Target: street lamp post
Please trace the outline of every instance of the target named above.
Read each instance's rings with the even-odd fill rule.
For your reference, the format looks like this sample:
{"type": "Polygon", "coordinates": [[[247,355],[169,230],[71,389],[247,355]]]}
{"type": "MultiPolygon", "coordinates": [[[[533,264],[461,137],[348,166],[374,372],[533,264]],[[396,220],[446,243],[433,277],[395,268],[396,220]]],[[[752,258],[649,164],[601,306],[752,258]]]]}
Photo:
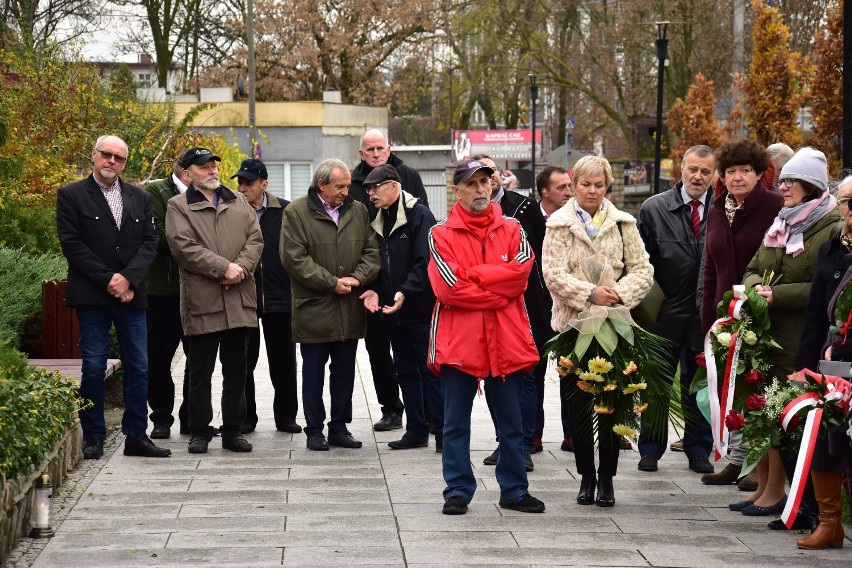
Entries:
{"type": "Polygon", "coordinates": [[[666,38],[668,22],[656,22],[658,34],[656,42],[658,65],[657,92],[657,103],[655,137],[655,157],[653,194],[659,193],[660,170],[661,158],[661,150],[663,119],[664,74],[667,55],[668,40],[666,38]]]}
{"type": "Polygon", "coordinates": [[[249,98],[248,102],[250,150],[250,157],[254,158],[257,157],[257,136],[255,106],[255,56],[253,14],[253,0],[247,0],[247,12],[246,25],[248,60],[248,75],[249,83],[248,94],[249,98]]]}
{"type": "Polygon", "coordinates": [[[535,187],[536,165],[536,105],[538,97],[538,86],[536,82],[536,78],[534,74],[529,74],[531,99],[531,116],[532,136],[531,169],[533,189],[535,187]]]}

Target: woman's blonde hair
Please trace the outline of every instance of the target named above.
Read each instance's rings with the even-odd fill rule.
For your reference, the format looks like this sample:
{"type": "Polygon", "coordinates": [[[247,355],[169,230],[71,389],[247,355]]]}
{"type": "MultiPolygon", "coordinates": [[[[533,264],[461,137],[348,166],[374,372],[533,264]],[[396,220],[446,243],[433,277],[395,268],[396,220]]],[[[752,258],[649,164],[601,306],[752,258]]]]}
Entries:
{"type": "Polygon", "coordinates": [[[606,185],[611,186],[613,179],[612,169],[609,163],[605,158],[596,156],[585,156],[576,162],[572,171],[572,179],[575,185],[580,177],[604,174],[606,185]]]}

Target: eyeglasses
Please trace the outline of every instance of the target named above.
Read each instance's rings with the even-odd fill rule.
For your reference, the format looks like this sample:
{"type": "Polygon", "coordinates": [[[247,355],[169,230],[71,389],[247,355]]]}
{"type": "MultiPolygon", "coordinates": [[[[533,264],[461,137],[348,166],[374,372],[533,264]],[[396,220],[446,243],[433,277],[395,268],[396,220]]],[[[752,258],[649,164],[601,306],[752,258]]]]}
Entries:
{"type": "Polygon", "coordinates": [[[97,149],[96,151],[99,153],[104,160],[113,160],[117,163],[123,164],[127,161],[127,157],[115,154],[97,149]]]}
{"type": "Polygon", "coordinates": [[[388,180],[372,185],[366,189],[368,193],[372,191],[376,191],[380,187],[389,183],[393,183],[394,180],[388,180]]]}
{"type": "Polygon", "coordinates": [[[852,198],[842,198],[837,200],[838,206],[843,206],[850,207],[849,203],[852,201],[852,198]]]}
{"type": "Polygon", "coordinates": [[[755,172],[754,168],[745,167],[743,168],[730,168],[724,171],[725,175],[730,177],[734,177],[738,174],[744,177],[749,175],[755,172]]]}

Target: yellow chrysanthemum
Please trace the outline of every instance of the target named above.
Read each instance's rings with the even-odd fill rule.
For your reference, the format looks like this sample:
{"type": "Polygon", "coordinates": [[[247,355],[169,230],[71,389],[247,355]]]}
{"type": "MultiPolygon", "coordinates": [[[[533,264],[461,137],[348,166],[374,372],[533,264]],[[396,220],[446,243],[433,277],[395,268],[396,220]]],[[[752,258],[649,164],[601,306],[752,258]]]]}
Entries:
{"type": "Polygon", "coordinates": [[[603,391],[614,391],[618,389],[618,385],[614,383],[608,383],[603,387],[603,391]]]}
{"type": "Polygon", "coordinates": [[[594,410],[596,414],[609,415],[614,413],[615,409],[604,405],[595,405],[594,410]]]}
{"type": "Polygon", "coordinates": [[[596,357],[589,360],[588,365],[589,371],[600,374],[604,374],[610,371],[613,367],[612,363],[600,357],[596,357]]]}
{"type": "Polygon", "coordinates": [[[595,394],[599,392],[597,387],[589,382],[580,380],[581,381],[577,381],[577,387],[581,390],[588,393],[595,394]]]}
{"type": "Polygon", "coordinates": [[[603,382],[604,378],[600,374],[593,372],[583,372],[579,374],[579,378],[586,381],[593,382],[603,382]]]}
{"type": "Polygon", "coordinates": [[[635,439],[637,435],[636,430],[628,426],[621,424],[613,426],[613,432],[618,435],[622,436],[628,439],[635,439]]]}
{"type": "Polygon", "coordinates": [[[634,413],[637,414],[641,414],[645,411],[646,411],[648,407],[648,403],[645,403],[640,405],[634,406],[634,413]]]}
{"type": "Polygon", "coordinates": [[[635,362],[634,361],[630,361],[623,371],[623,374],[626,376],[631,374],[635,372],[638,368],[635,362]]]}
{"type": "Polygon", "coordinates": [[[647,388],[647,384],[643,382],[639,383],[633,383],[629,385],[623,389],[623,394],[628,395],[626,394],[631,394],[635,392],[640,390],[644,390],[647,388]]]}

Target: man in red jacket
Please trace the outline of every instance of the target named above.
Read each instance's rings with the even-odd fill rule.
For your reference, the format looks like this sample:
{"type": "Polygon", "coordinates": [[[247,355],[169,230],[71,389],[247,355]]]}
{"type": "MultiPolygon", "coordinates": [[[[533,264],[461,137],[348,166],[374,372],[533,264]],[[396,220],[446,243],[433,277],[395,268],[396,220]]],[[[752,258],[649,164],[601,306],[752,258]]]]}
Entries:
{"type": "Polygon", "coordinates": [[[430,233],[430,259],[428,273],[437,301],[432,318],[428,359],[429,367],[441,378],[445,401],[444,432],[442,462],[445,483],[443,514],[464,514],[477,486],[470,462],[470,428],[472,404],[480,380],[484,379],[500,433],[500,456],[496,465],[496,477],[501,490],[500,507],[526,512],[543,513],[545,505],[529,494],[523,455],[523,435],[520,403],[523,390],[523,377],[539,360],[523,298],[534,256],[525,234],[515,219],[503,217],[499,205],[491,202],[490,176],[494,170],[480,161],[464,160],[456,167],[451,188],[458,199],[446,221],[433,227],[430,233]]]}

